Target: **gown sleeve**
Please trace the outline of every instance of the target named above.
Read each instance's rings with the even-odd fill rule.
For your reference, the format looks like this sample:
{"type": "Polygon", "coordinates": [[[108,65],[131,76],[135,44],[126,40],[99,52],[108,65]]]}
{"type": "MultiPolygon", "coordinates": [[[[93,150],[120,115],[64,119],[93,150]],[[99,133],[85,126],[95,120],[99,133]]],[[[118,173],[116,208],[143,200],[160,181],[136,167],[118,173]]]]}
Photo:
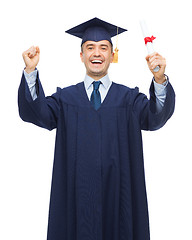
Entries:
{"type": "Polygon", "coordinates": [[[148,100],[147,96],[139,92],[138,88],[136,89],[137,93],[134,99],[133,106],[133,111],[139,123],[141,130],[148,130],[153,131],[158,129],[162,127],[172,115],[174,111],[175,105],[175,94],[171,84],[168,81],[167,88],[167,92],[166,97],[163,108],[160,112],[157,111],[156,100],[156,98],[154,88],[154,83],[152,82],[150,89],[150,99],[148,100]]]}
{"type": "Polygon", "coordinates": [[[51,130],[57,127],[57,122],[59,111],[59,106],[60,88],[58,88],[56,93],[49,97],[45,97],[45,96],[41,83],[39,79],[39,74],[37,74],[36,86],[37,98],[33,100],[27,83],[24,75],[23,73],[22,77],[18,92],[18,100],[19,114],[22,120],[28,122],[32,123],[40,127],[45,128],[49,130],[51,130]]]}

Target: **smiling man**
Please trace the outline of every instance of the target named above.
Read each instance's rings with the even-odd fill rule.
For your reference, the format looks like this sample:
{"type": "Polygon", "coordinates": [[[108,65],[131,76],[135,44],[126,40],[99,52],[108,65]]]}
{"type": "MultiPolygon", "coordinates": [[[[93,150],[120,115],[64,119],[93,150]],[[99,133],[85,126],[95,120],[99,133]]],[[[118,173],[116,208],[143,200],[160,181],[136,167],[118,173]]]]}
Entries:
{"type": "MultiPolygon", "coordinates": [[[[132,89],[123,85],[111,82],[108,75],[108,69],[114,57],[111,38],[117,34],[117,27],[99,19],[95,18],[66,31],[70,34],[82,38],[80,57],[86,68],[86,75],[84,81],[63,89],[59,88],[52,96],[46,97],[43,90],[36,67],[39,61],[40,51],[38,47],[32,47],[22,54],[26,65],[19,89],[18,99],[20,116],[25,121],[33,123],[49,130],[57,128],[51,192],[47,240],[150,240],[149,223],[144,168],[141,130],[156,130],[162,127],[173,114],[175,101],[175,95],[168,78],[165,74],[166,61],[161,55],[155,53],[146,57],[149,68],[154,75],[150,89],[150,100],[136,88],[132,89]],[[152,71],[157,65],[161,69],[156,73],[152,71]]],[[[155,150],[160,154],[163,149],[157,146],[155,150]]],[[[126,30],[118,27],[118,32],[122,33],[126,30]]]]}
{"type": "Polygon", "coordinates": [[[80,54],[82,62],[84,62],[87,71],[87,75],[91,77],[96,80],[98,80],[105,76],[107,74],[110,63],[112,63],[113,59],[112,45],[111,45],[109,41],[105,40],[103,40],[98,42],[88,41],[85,42],[82,47],[82,51],[80,54]]]}

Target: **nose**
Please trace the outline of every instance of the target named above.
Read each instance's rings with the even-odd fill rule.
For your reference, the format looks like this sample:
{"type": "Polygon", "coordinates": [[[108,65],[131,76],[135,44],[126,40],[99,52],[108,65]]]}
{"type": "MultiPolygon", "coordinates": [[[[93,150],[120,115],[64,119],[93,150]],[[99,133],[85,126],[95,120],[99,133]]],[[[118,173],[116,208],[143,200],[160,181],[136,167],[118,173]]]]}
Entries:
{"type": "Polygon", "coordinates": [[[98,47],[96,47],[94,52],[94,56],[98,57],[99,55],[100,57],[100,52],[98,47]]]}

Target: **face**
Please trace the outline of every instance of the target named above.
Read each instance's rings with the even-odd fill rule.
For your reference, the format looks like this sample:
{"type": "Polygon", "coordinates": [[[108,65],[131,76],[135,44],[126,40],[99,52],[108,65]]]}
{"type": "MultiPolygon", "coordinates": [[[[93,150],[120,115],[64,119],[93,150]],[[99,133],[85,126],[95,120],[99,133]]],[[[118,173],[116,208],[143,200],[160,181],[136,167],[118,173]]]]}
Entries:
{"type": "Polygon", "coordinates": [[[98,80],[106,75],[108,71],[109,66],[113,59],[112,47],[110,42],[106,40],[104,40],[97,42],[91,41],[87,41],[83,44],[82,49],[82,53],[81,51],[80,56],[82,61],[85,65],[87,73],[87,75],[91,77],[96,80],[98,80]]]}

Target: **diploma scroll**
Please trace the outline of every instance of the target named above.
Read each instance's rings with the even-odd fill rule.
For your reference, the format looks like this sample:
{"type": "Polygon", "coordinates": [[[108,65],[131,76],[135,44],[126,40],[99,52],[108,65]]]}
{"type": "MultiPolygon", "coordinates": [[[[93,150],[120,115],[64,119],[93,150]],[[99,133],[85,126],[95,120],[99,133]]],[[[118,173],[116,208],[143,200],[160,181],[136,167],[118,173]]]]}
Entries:
{"type": "MultiPolygon", "coordinates": [[[[145,44],[147,48],[148,54],[150,54],[154,53],[153,43],[152,43],[155,38],[156,37],[154,37],[150,35],[145,21],[143,19],[141,22],[140,20],[140,25],[143,33],[145,44]]],[[[153,69],[154,72],[158,72],[160,68],[159,67],[158,65],[155,69],[153,69]]]]}

